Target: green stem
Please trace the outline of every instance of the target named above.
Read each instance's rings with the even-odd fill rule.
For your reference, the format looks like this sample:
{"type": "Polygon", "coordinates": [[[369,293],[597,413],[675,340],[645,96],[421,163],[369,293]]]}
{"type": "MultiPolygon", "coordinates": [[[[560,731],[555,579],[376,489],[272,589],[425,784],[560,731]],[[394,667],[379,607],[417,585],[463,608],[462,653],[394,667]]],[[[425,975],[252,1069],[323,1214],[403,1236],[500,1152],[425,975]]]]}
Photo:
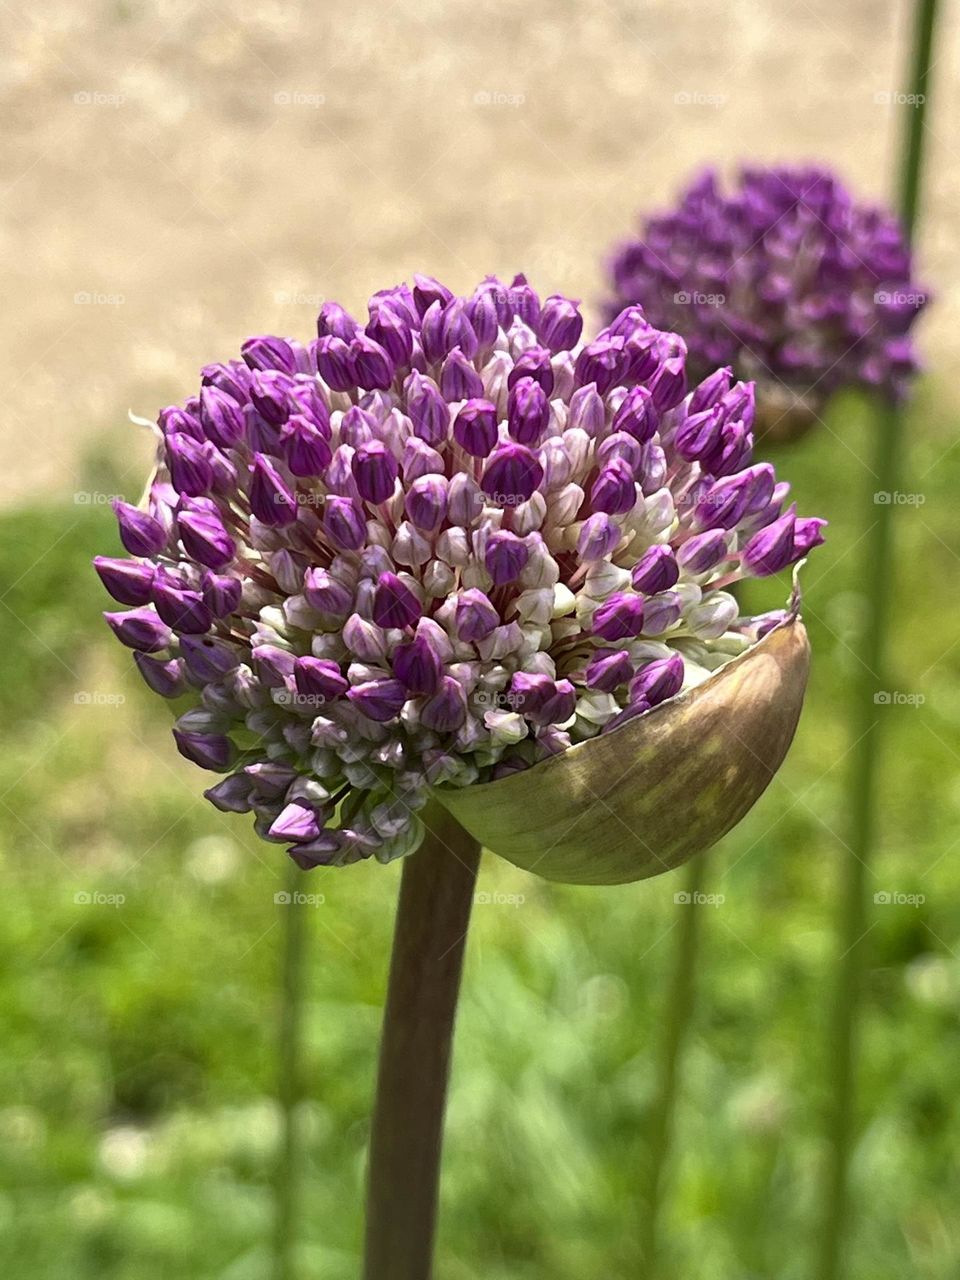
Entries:
{"type": "MultiPolygon", "coordinates": [[[[876,805],[881,723],[874,695],[884,689],[891,613],[893,566],[893,503],[875,504],[874,492],[895,493],[900,487],[903,447],[901,410],[884,404],[877,414],[873,468],[867,477],[864,501],[865,550],[862,577],[867,606],[858,652],[861,662],[854,689],[852,720],[855,742],[850,780],[851,844],[844,863],[839,915],[835,989],[828,1050],[833,1069],[832,1094],[828,1104],[829,1162],[823,1185],[823,1222],[819,1250],[819,1280],[836,1280],[841,1274],[842,1253],[849,1213],[849,1168],[854,1136],[858,1018],[863,977],[867,885],[876,839],[876,805]]],[[[918,205],[923,151],[923,123],[929,88],[930,64],[937,0],[917,0],[909,92],[917,95],[917,105],[909,108],[900,176],[900,212],[905,234],[912,241],[918,205]]]]}
{"type": "Polygon", "coordinates": [[[653,1280],[657,1274],[660,1212],[665,1167],[669,1150],[679,1084],[679,1066],[693,1010],[696,969],[700,939],[701,911],[697,898],[702,894],[706,871],[706,857],[700,854],[687,864],[684,888],[688,900],[680,907],[679,930],[668,997],[649,1135],[645,1216],[641,1226],[641,1252],[644,1280],[653,1280]]]}
{"type": "Polygon", "coordinates": [[[383,1027],[377,1087],[370,1142],[364,1280],[429,1280],[432,1266],[444,1114],[452,1039],[465,946],[481,847],[443,808],[433,805],[423,812],[427,835],[420,849],[404,861],[383,1027]]]}
{"type": "Polygon", "coordinates": [[[303,872],[290,861],[280,906],[283,935],[277,1093],[281,1118],[281,1145],[275,1179],[275,1220],[272,1273],[275,1280],[295,1280],[294,1251],[299,1215],[302,1168],[301,1137],[298,1124],[298,1107],[301,1097],[301,1050],[304,995],[305,916],[304,907],[297,897],[303,887],[303,872]]]}

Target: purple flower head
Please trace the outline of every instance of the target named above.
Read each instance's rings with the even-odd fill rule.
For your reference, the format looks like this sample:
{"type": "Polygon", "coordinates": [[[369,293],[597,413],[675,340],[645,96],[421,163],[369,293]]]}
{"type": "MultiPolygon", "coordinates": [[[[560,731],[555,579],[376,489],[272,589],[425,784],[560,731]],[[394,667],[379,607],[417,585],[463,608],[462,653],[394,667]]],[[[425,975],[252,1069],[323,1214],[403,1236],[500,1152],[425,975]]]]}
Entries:
{"type": "MultiPolygon", "coordinates": [[[[883,207],[855,199],[836,175],[822,168],[746,167],[727,188],[712,170],[692,180],[673,209],[645,217],[638,238],[623,243],[612,257],[607,313],[613,320],[631,303],[640,303],[653,327],[681,334],[688,345],[687,374],[701,384],[690,399],[689,412],[695,416],[714,406],[729,384],[729,367],[740,377],[757,379],[760,429],[777,438],[792,438],[814,422],[829,394],[846,385],[869,387],[895,403],[905,398],[918,367],[909,331],[927,300],[926,291],[913,280],[910,251],[894,216],[883,207]]],[[[673,376],[663,372],[656,380],[655,393],[673,376]]]]}
{"type": "Polygon", "coordinates": [[[310,343],[263,336],[243,344],[243,360],[206,366],[198,395],[162,412],[158,469],[142,508],[115,504],[126,557],[98,556],[95,570],[120,609],[105,616],[153,691],[191,702],[174,727],[178,749],[191,761],[227,775],[206,793],[218,809],[252,813],[263,838],[285,841],[301,867],[399,857],[415,849],[423,833],[417,814],[433,791],[506,777],[647,712],[757,640],[765,620],[743,617],[725,586],[744,576],[766,576],[802,558],[822,540],[822,520],[798,516],[770,466],[752,464],[753,387],[713,364],[698,381],[681,339],[655,326],[637,306],[621,307],[612,325],[584,339],[578,304],[555,294],[541,301],[526,279],[486,280],[462,299],[428,276],[372,297],[365,329],[334,303],[325,303],[310,343]]]}

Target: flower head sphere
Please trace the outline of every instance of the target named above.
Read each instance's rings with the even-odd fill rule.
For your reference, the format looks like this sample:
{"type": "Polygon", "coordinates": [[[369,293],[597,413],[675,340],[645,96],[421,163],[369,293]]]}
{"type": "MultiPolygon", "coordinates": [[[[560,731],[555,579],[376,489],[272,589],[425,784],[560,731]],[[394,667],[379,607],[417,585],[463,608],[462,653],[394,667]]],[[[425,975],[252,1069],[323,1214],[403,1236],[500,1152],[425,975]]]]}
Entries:
{"type": "Polygon", "coordinates": [[[836,176],[821,168],[744,168],[732,190],[725,191],[715,171],[706,171],[691,182],[675,209],[645,219],[639,238],[623,243],[611,261],[608,312],[611,317],[631,303],[641,303],[652,324],[681,333],[688,344],[690,377],[700,379],[719,366],[731,365],[740,377],[757,379],[758,430],[784,437],[813,424],[827,396],[849,384],[874,389],[893,402],[903,398],[918,368],[909,331],[927,297],[911,276],[911,256],[896,218],[881,207],[856,201],[836,176]]]}
{"type": "Polygon", "coordinates": [[[199,394],[159,415],[159,464],[142,508],[117,504],[121,539],[131,559],[97,559],[102,583],[127,610],[105,615],[151,688],[168,698],[189,698],[173,732],[182,755],[226,776],[205,793],[220,810],[254,813],[260,835],[286,844],[301,867],[408,855],[423,837],[418,812],[428,798],[504,779],[618,729],[694,686],[747,649],[781,617],[742,618],[727,587],[741,577],[768,575],[796,562],[821,540],[822,520],[800,518],[769,464],[751,464],[753,391],[723,368],[688,388],[685,343],[629,307],[588,343],[575,301],[538,296],[520,275],[508,286],[490,277],[464,298],[429,277],[374,295],[365,325],[332,303],[321,309],[316,342],[256,336],[242,346],[242,360],[205,367],[199,394]]]}

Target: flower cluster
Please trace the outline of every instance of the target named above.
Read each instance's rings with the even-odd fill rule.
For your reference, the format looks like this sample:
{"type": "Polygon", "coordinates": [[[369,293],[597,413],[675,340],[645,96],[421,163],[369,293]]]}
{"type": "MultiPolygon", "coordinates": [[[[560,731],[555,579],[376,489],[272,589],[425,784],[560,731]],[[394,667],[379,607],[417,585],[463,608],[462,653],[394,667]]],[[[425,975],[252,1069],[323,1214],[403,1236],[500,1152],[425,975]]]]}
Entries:
{"type": "Polygon", "coordinates": [[[611,297],[606,307],[611,318],[630,303],[640,303],[654,325],[681,333],[689,345],[691,377],[701,378],[719,365],[731,364],[740,377],[757,379],[758,411],[772,419],[799,401],[814,415],[831,392],[847,384],[875,388],[892,400],[902,399],[918,367],[909,331],[927,298],[911,277],[911,257],[895,217],[880,207],[857,202],[833,174],[818,168],[744,168],[734,189],[726,194],[712,169],[695,178],[674,210],[645,219],[640,237],[621,245],[611,262],[611,297]]]}
{"type": "Polygon", "coordinates": [[[751,465],[753,391],[723,368],[688,390],[684,341],[654,327],[632,306],[585,344],[577,303],[556,295],[542,301],[521,275],[508,286],[490,277],[464,298],[427,277],[373,296],[365,325],[332,303],[320,309],[317,340],[305,344],[263,335],[243,344],[242,360],[207,366],[198,395],[159,414],[159,465],[142,507],[117,503],[121,539],[131,559],[98,558],[95,565],[108,592],[129,609],[105,615],[151,688],[170,699],[190,695],[173,733],[184,757],[226,776],[205,794],[222,811],[254,812],[260,835],[287,844],[300,866],[400,857],[416,848],[423,831],[416,815],[433,790],[494,780],[616,727],[708,677],[782,617],[742,618],[728,584],[790,566],[821,540],[821,520],[799,518],[769,464],[751,465]]]}

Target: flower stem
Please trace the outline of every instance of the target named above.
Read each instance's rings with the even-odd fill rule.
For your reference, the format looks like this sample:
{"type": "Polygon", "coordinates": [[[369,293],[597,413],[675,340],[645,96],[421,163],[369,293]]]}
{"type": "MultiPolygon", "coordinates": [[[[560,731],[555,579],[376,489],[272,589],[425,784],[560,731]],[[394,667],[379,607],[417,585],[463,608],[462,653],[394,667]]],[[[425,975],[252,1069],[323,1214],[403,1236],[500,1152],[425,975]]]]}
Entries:
{"type": "Polygon", "coordinates": [[[295,1280],[294,1252],[299,1216],[302,1153],[298,1120],[298,1105],[302,1096],[300,1058],[305,978],[305,918],[303,905],[296,898],[303,885],[303,872],[290,860],[285,884],[286,898],[280,907],[283,936],[277,1090],[281,1119],[281,1143],[275,1178],[275,1214],[272,1273],[275,1280],[295,1280]]]}
{"type": "MultiPolygon", "coordinates": [[[[855,742],[850,780],[851,843],[844,864],[838,926],[838,952],[828,1050],[833,1069],[827,1119],[830,1144],[828,1168],[823,1185],[823,1228],[819,1238],[819,1280],[838,1280],[849,1213],[849,1168],[855,1128],[857,1030],[864,961],[867,880],[875,847],[877,782],[880,740],[880,720],[875,695],[884,689],[891,611],[893,555],[892,503],[875,503],[874,492],[897,492],[902,468],[902,412],[897,406],[881,405],[877,417],[873,466],[867,477],[864,498],[865,553],[862,576],[866,598],[866,612],[859,650],[861,663],[855,684],[852,720],[855,742]]],[[[929,86],[930,60],[937,7],[936,0],[916,0],[909,91],[918,97],[908,111],[899,183],[900,213],[906,237],[912,240],[919,200],[924,118],[929,86]]]]}
{"type": "Polygon", "coordinates": [[[706,859],[703,855],[694,858],[687,864],[684,888],[687,898],[680,911],[679,932],[673,956],[673,966],[666,1009],[656,1088],[652,1110],[648,1149],[646,1210],[641,1229],[641,1255],[645,1280],[652,1280],[656,1276],[660,1209],[664,1171],[669,1150],[679,1085],[679,1067],[693,1008],[696,970],[700,938],[700,908],[696,903],[705,883],[706,859]]]}
{"type": "Polygon", "coordinates": [[[462,965],[480,855],[480,845],[440,806],[432,805],[422,815],[428,832],[420,849],[404,861],[386,1003],[370,1143],[364,1280],[428,1280],[431,1274],[444,1113],[453,1032],[462,965]]]}

